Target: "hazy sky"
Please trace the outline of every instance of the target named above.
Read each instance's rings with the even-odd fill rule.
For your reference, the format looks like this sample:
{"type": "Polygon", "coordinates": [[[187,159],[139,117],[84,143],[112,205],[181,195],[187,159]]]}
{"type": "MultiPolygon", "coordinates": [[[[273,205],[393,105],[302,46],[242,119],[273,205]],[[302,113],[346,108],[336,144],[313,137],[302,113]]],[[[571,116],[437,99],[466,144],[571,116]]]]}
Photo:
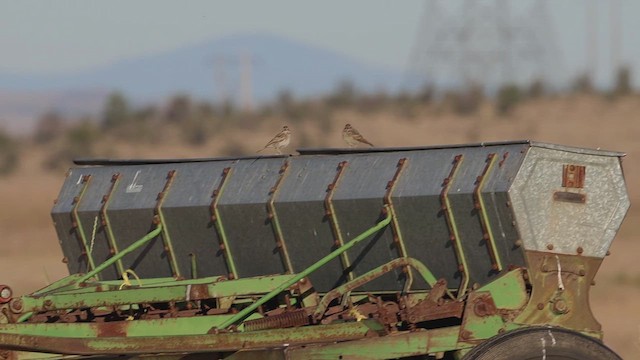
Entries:
{"type": "MultiPolygon", "coordinates": [[[[255,1],[246,0],[222,1],[112,0],[106,1],[76,0],[37,1],[29,0],[0,0],[0,71],[17,73],[32,72],[64,72],[98,67],[129,58],[173,49],[231,34],[266,31],[332,50],[369,63],[401,69],[406,66],[411,48],[415,41],[419,20],[425,4],[424,0],[324,0],[320,1],[298,0],[283,0],[255,1]]],[[[609,2],[593,0],[560,0],[548,2],[562,61],[569,71],[586,68],[586,4],[597,4],[598,60],[599,78],[608,78],[610,59],[610,30],[609,2]]],[[[620,2],[622,23],[621,60],[640,70],[640,20],[640,0],[612,0],[620,2]]],[[[512,0],[509,4],[517,8],[531,0],[512,0]]]]}

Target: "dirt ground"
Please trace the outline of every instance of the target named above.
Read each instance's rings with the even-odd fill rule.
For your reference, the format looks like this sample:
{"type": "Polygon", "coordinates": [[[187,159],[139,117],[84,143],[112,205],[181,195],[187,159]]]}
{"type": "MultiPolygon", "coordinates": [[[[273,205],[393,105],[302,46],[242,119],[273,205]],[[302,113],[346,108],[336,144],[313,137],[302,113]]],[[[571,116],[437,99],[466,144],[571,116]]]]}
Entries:
{"type": "MultiPolygon", "coordinates": [[[[622,151],[628,154],[623,163],[628,187],[632,202],[632,207],[611,249],[611,255],[605,259],[591,292],[591,303],[594,314],[603,326],[606,343],[626,359],[635,359],[640,351],[640,312],[637,305],[640,298],[640,266],[637,259],[640,253],[640,210],[636,205],[640,200],[640,191],[636,185],[640,182],[640,141],[635,137],[640,136],[640,97],[629,97],[613,101],[593,96],[566,96],[523,104],[510,117],[498,118],[487,104],[477,115],[464,117],[428,108],[409,118],[387,113],[368,115],[347,111],[336,115],[329,139],[312,123],[293,126],[294,140],[289,150],[293,153],[296,146],[343,146],[340,131],[345,122],[350,122],[377,146],[407,146],[526,139],[571,145],[622,151]],[[295,136],[301,133],[312,144],[304,144],[295,136]]],[[[55,280],[67,275],[49,213],[64,178],[64,172],[44,172],[40,166],[45,154],[52,149],[29,149],[23,154],[21,167],[17,173],[0,179],[0,229],[2,249],[0,253],[0,281],[12,286],[16,293],[21,294],[33,291],[55,280]]],[[[222,139],[197,148],[190,148],[169,142],[153,148],[119,146],[119,157],[207,157],[222,155],[222,149],[234,142],[244,143],[245,148],[259,150],[282,126],[276,119],[258,125],[253,131],[229,134],[222,139]]]]}

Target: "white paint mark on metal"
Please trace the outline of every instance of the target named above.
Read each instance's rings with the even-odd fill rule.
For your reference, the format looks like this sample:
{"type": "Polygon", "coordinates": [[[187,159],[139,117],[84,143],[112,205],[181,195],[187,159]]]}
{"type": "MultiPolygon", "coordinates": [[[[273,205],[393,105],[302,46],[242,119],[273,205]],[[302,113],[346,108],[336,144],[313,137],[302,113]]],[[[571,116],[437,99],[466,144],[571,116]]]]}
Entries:
{"type": "Polygon", "coordinates": [[[190,295],[192,285],[190,284],[188,284],[186,290],[186,292],[185,297],[187,302],[191,300],[190,295]]]}
{"type": "Polygon", "coordinates": [[[137,193],[141,191],[143,187],[143,185],[139,184],[137,184],[137,179],[141,171],[139,170],[138,170],[135,175],[130,185],[128,187],[127,185],[126,192],[129,193],[137,193]]]}
{"type": "Polygon", "coordinates": [[[539,340],[541,340],[542,348],[542,360],[546,360],[546,341],[544,337],[543,337],[539,340]]]}
{"type": "Polygon", "coordinates": [[[562,279],[562,271],[560,261],[558,255],[555,255],[555,256],[557,263],[557,267],[558,273],[557,271],[558,283],[558,289],[563,291],[565,288],[562,279]]]}
{"type": "Polygon", "coordinates": [[[83,176],[81,173],[80,175],[76,184],[76,185],[80,185],[82,181],[83,177],[83,176]]]}

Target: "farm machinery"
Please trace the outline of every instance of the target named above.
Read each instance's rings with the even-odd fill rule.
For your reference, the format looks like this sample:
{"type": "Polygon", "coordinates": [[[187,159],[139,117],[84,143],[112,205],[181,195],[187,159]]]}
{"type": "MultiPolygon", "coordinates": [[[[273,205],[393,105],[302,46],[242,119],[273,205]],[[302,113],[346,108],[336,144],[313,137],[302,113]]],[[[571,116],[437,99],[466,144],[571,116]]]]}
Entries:
{"type": "Polygon", "coordinates": [[[621,164],[622,153],[522,141],[434,147],[355,149],[303,149],[298,155],[184,160],[80,160],[70,169],[51,213],[69,275],[29,295],[13,297],[9,286],[0,286],[0,356],[6,359],[60,358],[193,359],[394,359],[398,358],[475,359],[620,359],[601,342],[603,333],[589,306],[589,289],[629,206],[621,164]]]}

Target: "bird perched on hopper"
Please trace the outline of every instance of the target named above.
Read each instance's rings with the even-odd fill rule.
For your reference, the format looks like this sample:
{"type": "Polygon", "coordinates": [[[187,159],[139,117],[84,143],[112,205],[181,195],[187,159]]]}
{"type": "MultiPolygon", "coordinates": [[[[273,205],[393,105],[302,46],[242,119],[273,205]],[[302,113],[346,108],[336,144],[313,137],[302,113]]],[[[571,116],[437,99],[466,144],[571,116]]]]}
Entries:
{"type": "Polygon", "coordinates": [[[278,154],[282,154],[281,149],[288,146],[290,142],[291,138],[291,131],[288,126],[284,126],[281,132],[280,132],[264,146],[265,147],[257,152],[259,152],[269,147],[274,148],[278,154]]]}
{"type": "Polygon", "coordinates": [[[363,137],[356,129],[349,124],[346,124],[343,130],[342,136],[345,141],[350,147],[354,147],[359,143],[364,143],[369,145],[373,147],[374,145],[363,137]]]}

